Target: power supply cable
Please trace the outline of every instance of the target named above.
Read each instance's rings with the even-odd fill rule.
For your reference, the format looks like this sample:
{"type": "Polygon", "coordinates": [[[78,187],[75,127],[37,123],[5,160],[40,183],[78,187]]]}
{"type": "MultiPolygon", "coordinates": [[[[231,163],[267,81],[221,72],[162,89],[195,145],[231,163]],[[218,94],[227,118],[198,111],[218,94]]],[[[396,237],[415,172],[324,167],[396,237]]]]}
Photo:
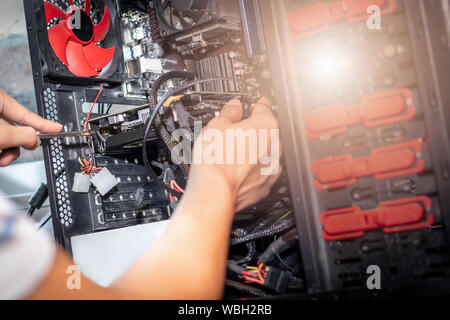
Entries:
{"type": "MultiPolygon", "coordinates": [[[[186,71],[170,71],[160,76],[154,83],[151,90],[148,98],[149,102],[150,110],[153,111],[157,104],[158,96],[158,92],[163,84],[170,80],[175,79],[192,80],[196,78],[193,73],[186,71]]],[[[161,139],[169,150],[170,151],[176,147],[173,142],[170,134],[164,124],[159,114],[157,114],[154,120],[155,128],[161,139]]],[[[187,176],[189,172],[189,168],[185,162],[180,167],[182,170],[184,175],[187,176]]]]}
{"type": "Polygon", "coordinates": [[[147,143],[148,138],[151,131],[151,128],[156,117],[166,101],[171,97],[181,93],[190,88],[196,85],[213,81],[237,81],[237,79],[224,77],[214,77],[216,78],[201,79],[190,81],[184,84],[177,88],[173,89],[166,93],[156,106],[153,111],[147,122],[145,131],[143,139],[143,144],[142,148],[143,160],[144,164],[148,171],[152,179],[168,192],[173,195],[177,197],[181,197],[181,194],[172,189],[162,181],[156,174],[148,158],[147,143]]]}
{"type": "Polygon", "coordinates": [[[48,197],[48,188],[46,183],[41,183],[39,186],[32,195],[28,201],[29,206],[27,211],[27,215],[31,217],[34,214],[35,210],[39,210],[42,206],[48,197]]]}
{"type": "Polygon", "coordinates": [[[269,227],[266,229],[254,232],[249,234],[245,236],[234,238],[231,239],[230,244],[232,246],[267,237],[276,235],[288,230],[292,228],[295,224],[294,218],[289,218],[269,227]]]}
{"type": "MultiPolygon", "coordinates": [[[[29,206],[27,211],[27,215],[31,217],[34,214],[35,210],[39,210],[48,198],[48,187],[46,183],[41,183],[38,188],[37,188],[29,199],[28,202],[29,206]]],[[[59,179],[64,172],[65,172],[65,168],[63,167],[57,171],[55,175],[55,180],[59,179]]]]}

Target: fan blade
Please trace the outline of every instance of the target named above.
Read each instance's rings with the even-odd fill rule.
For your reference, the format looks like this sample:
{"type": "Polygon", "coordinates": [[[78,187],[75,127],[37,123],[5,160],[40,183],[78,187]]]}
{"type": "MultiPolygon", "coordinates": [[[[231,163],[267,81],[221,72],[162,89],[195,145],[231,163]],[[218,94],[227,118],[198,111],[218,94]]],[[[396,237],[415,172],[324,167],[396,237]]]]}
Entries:
{"type": "Polygon", "coordinates": [[[106,6],[104,8],[104,15],[102,19],[98,24],[94,26],[94,42],[97,43],[103,41],[107,34],[109,30],[110,24],[110,14],[106,6]]]}
{"type": "Polygon", "coordinates": [[[90,43],[90,44],[82,48],[86,59],[92,67],[98,71],[101,71],[112,59],[114,55],[116,47],[109,48],[107,49],[99,47],[94,43],[90,43]]]}
{"type": "Polygon", "coordinates": [[[67,47],[66,54],[68,62],[68,69],[74,74],[81,77],[90,77],[95,76],[99,74],[90,64],[87,60],[84,54],[83,47],[82,45],[72,41],[69,41],[67,47]]]}
{"type": "Polygon", "coordinates": [[[59,18],[66,19],[68,16],[60,9],[56,6],[49,2],[45,1],[44,2],[44,7],[46,18],[46,23],[48,24],[51,20],[55,18],[59,18]]]}
{"type": "Polygon", "coordinates": [[[48,29],[48,38],[51,46],[55,54],[61,62],[63,62],[67,67],[68,63],[66,53],[66,47],[70,37],[68,30],[66,29],[66,25],[64,21],[63,21],[48,29]]]}
{"type": "Polygon", "coordinates": [[[88,13],[86,14],[90,15],[91,3],[91,1],[89,0],[85,0],[85,10],[84,8],[85,13],[88,13]]]}

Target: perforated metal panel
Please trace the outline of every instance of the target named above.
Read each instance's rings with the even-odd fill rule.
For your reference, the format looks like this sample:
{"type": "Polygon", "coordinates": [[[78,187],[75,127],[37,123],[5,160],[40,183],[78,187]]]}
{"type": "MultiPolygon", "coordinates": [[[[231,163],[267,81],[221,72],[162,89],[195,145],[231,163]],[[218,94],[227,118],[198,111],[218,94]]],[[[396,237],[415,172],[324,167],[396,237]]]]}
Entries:
{"type": "MultiPolygon", "coordinates": [[[[61,139],[51,139],[48,147],[51,155],[52,169],[53,175],[58,177],[55,184],[56,186],[57,207],[59,222],[65,227],[70,227],[73,222],[72,211],[68,191],[69,193],[67,178],[65,174],[59,175],[59,173],[63,171],[65,166],[63,149],[61,143],[61,139]]],[[[59,119],[56,101],[56,94],[50,87],[43,90],[43,96],[45,116],[48,120],[57,121],[59,119]]]]}

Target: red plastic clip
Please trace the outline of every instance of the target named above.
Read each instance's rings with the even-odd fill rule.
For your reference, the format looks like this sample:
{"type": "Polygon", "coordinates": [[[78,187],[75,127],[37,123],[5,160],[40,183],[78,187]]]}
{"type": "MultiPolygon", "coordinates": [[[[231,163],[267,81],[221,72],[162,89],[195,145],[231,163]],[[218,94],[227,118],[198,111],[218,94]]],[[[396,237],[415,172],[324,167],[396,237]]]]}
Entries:
{"type": "Polygon", "coordinates": [[[315,176],[314,185],[317,190],[324,190],[338,188],[356,183],[357,179],[361,177],[374,175],[376,179],[386,179],[394,177],[413,174],[421,172],[425,168],[425,163],[421,156],[422,150],[422,145],[425,141],[422,137],[400,144],[373,149],[369,156],[355,159],[349,154],[334,156],[320,159],[314,162],[311,166],[311,171],[315,176]]]}
{"type": "Polygon", "coordinates": [[[413,94],[410,89],[404,88],[396,90],[385,92],[363,97],[359,103],[347,106],[340,104],[332,105],[305,112],[304,119],[307,131],[307,135],[309,139],[315,139],[324,136],[330,136],[346,132],[348,126],[360,123],[364,123],[365,127],[371,127],[384,125],[408,120],[414,117],[416,111],[413,94]]]}
{"type": "Polygon", "coordinates": [[[383,8],[380,13],[382,15],[393,13],[397,6],[396,0],[341,0],[327,4],[320,2],[293,12],[288,15],[288,23],[290,27],[291,38],[295,40],[303,38],[326,31],[329,29],[331,23],[345,19],[350,23],[354,23],[366,20],[371,16],[367,14],[368,7],[374,5],[383,8]]]}
{"type": "Polygon", "coordinates": [[[366,231],[381,228],[386,233],[392,233],[420,229],[430,227],[434,222],[434,215],[430,212],[432,204],[430,198],[426,196],[420,196],[416,197],[387,201],[380,203],[379,207],[375,209],[363,211],[358,207],[351,207],[326,211],[321,213],[320,220],[323,226],[322,235],[325,240],[329,241],[350,239],[362,237],[366,231]]]}

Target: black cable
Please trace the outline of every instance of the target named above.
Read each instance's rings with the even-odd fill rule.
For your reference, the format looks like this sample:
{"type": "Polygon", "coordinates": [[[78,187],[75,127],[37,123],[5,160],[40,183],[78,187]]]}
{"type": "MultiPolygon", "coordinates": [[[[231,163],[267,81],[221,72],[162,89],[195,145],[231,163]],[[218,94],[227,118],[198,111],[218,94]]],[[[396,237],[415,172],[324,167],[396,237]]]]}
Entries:
{"type": "MultiPolygon", "coordinates": [[[[233,258],[233,261],[238,265],[244,265],[249,263],[254,257],[256,253],[256,243],[255,241],[251,241],[246,243],[247,249],[247,253],[245,257],[239,257],[233,258]]],[[[239,237],[245,236],[249,233],[244,229],[236,229],[232,232],[235,234],[239,237]]]]}
{"type": "Polygon", "coordinates": [[[242,237],[233,238],[229,241],[231,246],[267,237],[275,235],[283,232],[292,228],[295,224],[294,218],[291,218],[273,225],[266,229],[252,233],[242,237]]]}
{"type": "Polygon", "coordinates": [[[225,285],[227,286],[246,293],[251,294],[255,296],[261,297],[265,297],[270,296],[268,293],[258,288],[233,280],[227,279],[225,285]]]}
{"type": "Polygon", "coordinates": [[[36,209],[40,209],[48,197],[48,189],[47,184],[43,183],[42,182],[29,199],[28,201],[29,207],[27,213],[27,215],[31,217],[36,209]]]}
{"type": "Polygon", "coordinates": [[[300,278],[294,276],[290,276],[289,281],[289,283],[288,288],[293,289],[302,289],[304,286],[304,280],[300,278]]]}
{"type": "Polygon", "coordinates": [[[271,243],[266,249],[258,258],[260,262],[267,265],[269,263],[274,260],[276,256],[282,253],[288,249],[294,244],[296,239],[298,238],[296,229],[292,229],[271,243]]]}
{"type": "MultiPolygon", "coordinates": [[[[282,259],[278,252],[275,252],[277,258],[291,273],[295,274],[296,272],[282,259]]],[[[275,235],[275,240],[273,241],[276,241],[276,237],[275,235]]]]}
{"type": "Polygon", "coordinates": [[[27,215],[31,217],[33,214],[36,208],[32,206],[29,206],[27,211],[27,215]]]}
{"type": "MultiPolygon", "coordinates": [[[[164,74],[159,77],[154,83],[148,98],[150,110],[152,111],[156,108],[158,100],[158,92],[163,84],[169,80],[174,79],[179,79],[192,80],[196,78],[193,73],[185,71],[172,71],[164,74]]],[[[159,114],[157,114],[154,120],[154,124],[157,132],[161,139],[169,150],[170,152],[174,147],[174,145],[170,134],[166,128],[159,114]]],[[[189,169],[185,163],[184,165],[180,166],[182,170],[184,175],[187,177],[189,169]]]]}
{"type": "Polygon", "coordinates": [[[45,226],[46,223],[50,220],[52,215],[51,214],[45,219],[46,220],[42,222],[38,228],[39,229],[40,229],[45,226]]]}
{"type": "Polygon", "coordinates": [[[181,197],[181,194],[173,190],[158,178],[151,165],[148,158],[147,146],[147,142],[151,129],[153,123],[155,119],[166,100],[170,97],[178,94],[198,84],[204,83],[212,81],[236,81],[236,79],[230,78],[220,77],[215,78],[201,79],[188,82],[184,84],[177,88],[171,90],[164,95],[162,99],[158,103],[152,113],[147,122],[146,128],[143,139],[143,148],[142,146],[143,160],[144,164],[148,171],[152,179],[167,191],[171,194],[177,197],[181,197]]]}
{"type": "Polygon", "coordinates": [[[106,112],[105,110],[105,114],[108,114],[112,106],[112,104],[109,104],[107,107],[106,112]]]}

